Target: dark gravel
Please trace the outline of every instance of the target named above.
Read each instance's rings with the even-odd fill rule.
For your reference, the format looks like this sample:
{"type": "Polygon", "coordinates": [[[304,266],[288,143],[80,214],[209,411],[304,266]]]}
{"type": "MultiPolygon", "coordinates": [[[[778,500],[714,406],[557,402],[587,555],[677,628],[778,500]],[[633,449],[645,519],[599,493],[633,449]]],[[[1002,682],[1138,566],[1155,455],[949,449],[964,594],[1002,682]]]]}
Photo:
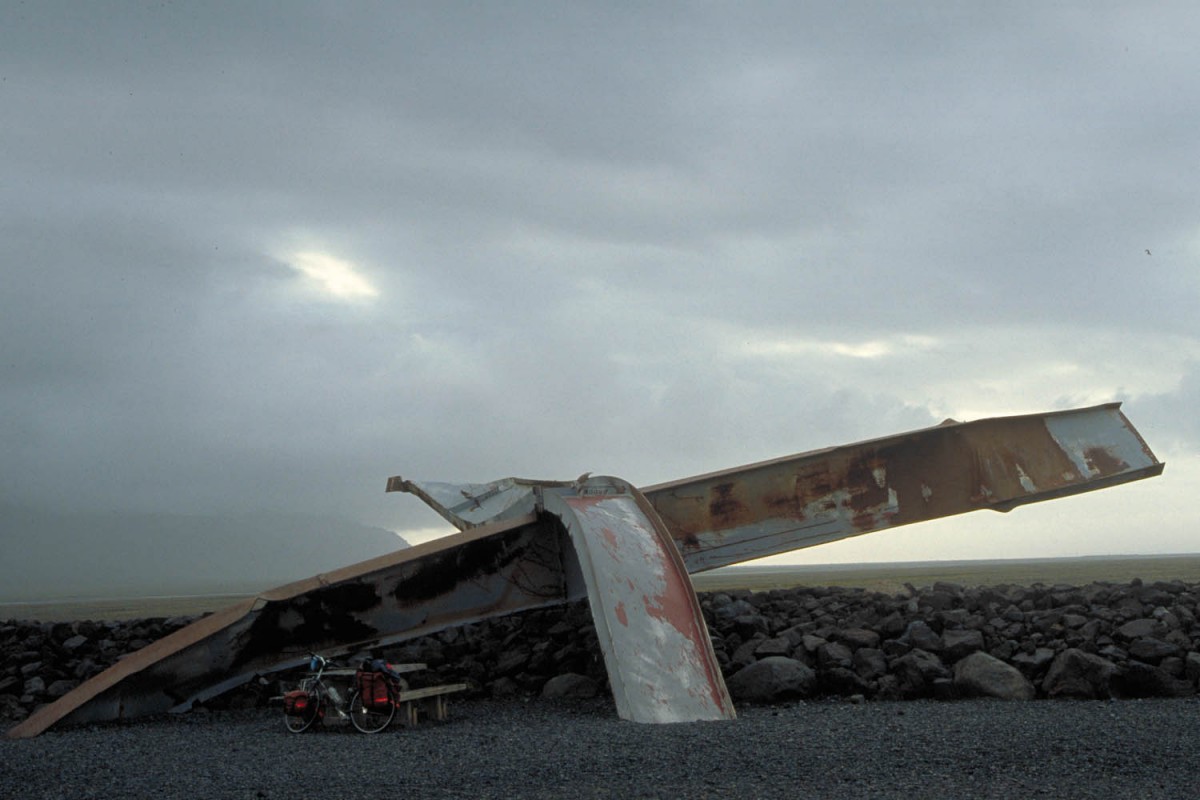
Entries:
{"type": "Polygon", "coordinates": [[[1195,798],[1200,792],[1200,702],[1193,698],[1109,701],[802,703],[772,708],[743,707],[738,721],[654,726],[620,721],[606,701],[582,705],[480,701],[452,704],[450,720],[366,737],[350,728],[329,728],[299,735],[285,732],[279,711],[258,710],[196,713],[135,723],[52,731],[30,740],[0,740],[0,796],[7,798],[474,798],[866,798],[1195,798]]]}

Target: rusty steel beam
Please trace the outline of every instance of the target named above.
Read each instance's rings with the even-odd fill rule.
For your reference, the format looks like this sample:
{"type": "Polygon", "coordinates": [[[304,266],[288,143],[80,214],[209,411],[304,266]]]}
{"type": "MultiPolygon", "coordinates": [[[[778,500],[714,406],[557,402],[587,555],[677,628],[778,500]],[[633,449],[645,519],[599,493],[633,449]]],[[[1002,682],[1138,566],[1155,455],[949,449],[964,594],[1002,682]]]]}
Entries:
{"type": "MultiPolygon", "coordinates": [[[[609,532],[649,555],[668,534],[681,554],[686,571],[694,572],[895,526],[980,509],[1007,511],[1014,507],[1157,475],[1164,469],[1115,403],[1086,409],[957,423],[788,457],[649,487],[633,515],[627,500],[612,501],[606,512],[621,507],[615,527],[598,524],[586,499],[599,485],[617,486],[615,479],[578,479],[573,482],[504,481],[482,485],[417,484],[393,477],[388,490],[412,491],[467,531],[276,589],[192,624],[122,660],[8,731],[13,738],[35,735],[53,724],[119,719],[187,707],[261,675],[298,666],[310,650],[336,655],[389,644],[469,622],[557,604],[591,593],[594,616],[616,634],[628,605],[617,611],[624,567],[603,564],[609,532]]],[[[687,630],[681,593],[692,591],[683,570],[669,567],[666,549],[658,548],[661,573],[630,579],[635,597],[646,580],[671,603],[645,602],[643,624],[652,627],[670,617],[678,634],[687,630]]],[[[682,652],[675,632],[661,637],[634,637],[605,651],[609,671],[634,675],[626,660],[682,652]]],[[[705,689],[720,708],[719,691],[711,681],[705,689]]]]}
{"type": "MultiPolygon", "coordinates": [[[[1120,410],[1119,402],[1081,409],[957,422],[868,441],[803,453],[642,488],[679,548],[689,571],[693,573],[894,527],[977,510],[1008,511],[1016,507],[1159,475],[1164,468],[1120,410]]],[[[387,490],[412,492],[461,529],[533,510],[535,482],[509,478],[487,484],[418,483],[397,477],[390,480],[387,490]]]]}
{"type": "Polygon", "coordinates": [[[932,428],[782,458],[644,488],[644,492],[678,544],[690,572],[696,572],[898,526],[979,510],[1008,511],[1018,506],[1090,491],[1161,474],[1163,467],[1121,411],[1119,402],[1082,409],[963,422],[948,421],[932,428]]]}

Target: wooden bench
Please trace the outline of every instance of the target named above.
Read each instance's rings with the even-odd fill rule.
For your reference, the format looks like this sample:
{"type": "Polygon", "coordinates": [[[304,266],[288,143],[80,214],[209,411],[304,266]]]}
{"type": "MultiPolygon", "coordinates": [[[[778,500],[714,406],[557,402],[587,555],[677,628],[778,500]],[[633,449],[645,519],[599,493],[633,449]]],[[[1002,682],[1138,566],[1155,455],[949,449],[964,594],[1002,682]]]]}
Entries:
{"type": "Polygon", "coordinates": [[[465,682],[400,691],[398,698],[398,709],[401,723],[407,727],[416,726],[421,716],[441,721],[448,718],[447,695],[465,690],[470,687],[465,682]]]}

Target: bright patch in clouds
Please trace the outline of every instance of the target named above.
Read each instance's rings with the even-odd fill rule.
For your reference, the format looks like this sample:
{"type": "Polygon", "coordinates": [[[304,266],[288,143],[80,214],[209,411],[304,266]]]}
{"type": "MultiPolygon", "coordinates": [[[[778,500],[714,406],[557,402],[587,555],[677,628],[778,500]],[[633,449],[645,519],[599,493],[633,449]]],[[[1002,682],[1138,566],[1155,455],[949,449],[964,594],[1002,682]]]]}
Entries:
{"type": "Polygon", "coordinates": [[[286,263],[306,278],[308,284],[322,294],[340,300],[362,300],[376,298],[379,293],[375,286],[359,273],[358,268],[350,262],[316,251],[293,252],[286,263]]]}
{"type": "Polygon", "coordinates": [[[901,335],[884,340],[874,339],[856,342],[846,341],[807,339],[771,339],[750,341],[745,346],[745,351],[753,355],[770,357],[819,356],[841,356],[858,359],[877,359],[889,356],[927,351],[936,347],[939,341],[931,336],[913,335],[901,335]]]}

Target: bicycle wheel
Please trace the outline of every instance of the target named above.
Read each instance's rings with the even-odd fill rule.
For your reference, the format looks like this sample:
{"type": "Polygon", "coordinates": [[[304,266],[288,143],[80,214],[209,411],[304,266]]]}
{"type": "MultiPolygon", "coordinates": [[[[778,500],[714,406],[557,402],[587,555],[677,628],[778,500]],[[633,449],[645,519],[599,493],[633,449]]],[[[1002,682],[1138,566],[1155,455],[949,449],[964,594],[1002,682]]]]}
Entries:
{"type": "Polygon", "coordinates": [[[396,710],[395,696],[389,686],[388,696],[389,701],[385,708],[375,708],[364,705],[361,692],[356,690],[352,693],[349,705],[349,711],[352,724],[360,732],[369,734],[381,732],[389,725],[394,717],[396,710]]]}
{"type": "Polygon", "coordinates": [[[301,687],[310,692],[310,701],[304,713],[300,715],[293,715],[285,714],[285,726],[291,733],[301,733],[309,729],[321,717],[321,705],[324,701],[323,695],[317,687],[305,685],[301,687]]]}

